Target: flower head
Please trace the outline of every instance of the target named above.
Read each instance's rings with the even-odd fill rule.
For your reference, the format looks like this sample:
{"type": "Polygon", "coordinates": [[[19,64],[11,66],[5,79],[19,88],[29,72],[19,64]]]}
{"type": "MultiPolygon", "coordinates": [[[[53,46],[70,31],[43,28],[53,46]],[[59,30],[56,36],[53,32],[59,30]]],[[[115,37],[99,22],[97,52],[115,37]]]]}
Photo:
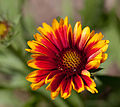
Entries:
{"type": "Polygon", "coordinates": [[[7,35],[9,30],[9,26],[7,22],[5,21],[0,21],[0,39],[2,39],[7,35]]]}
{"type": "Polygon", "coordinates": [[[68,24],[68,17],[65,17],[64,21],[61,17],[60,22],[58,22],[55,18],[52,23],[52,27],[45,23],[43,23],[43,27],[38,27],[38,31],[41,33],[36,33],[34,36],[35,40],[29,41],[28,40],[28,44],[31,49],[27,49],[25,50],[34,54],[30,56],[34,59],[32,59],[28,61],[28,66],[33,67],[31,68],[39,69],[30,73],[26,78],[28,81],[32,82],[31,86],[33,90],[36,90],[45,84],[49,84],[46,88],[46,89],[51,91],[51,98],[54,99],[60,93],[61,93],[61,97],[66,98],[68,98],[71,94],[71,92],[72,88],[79,93],[85,90],[85,89],[91,92],[92,93],[98,93],[95,82],[94,81],[91,77],[91,73],[90,70],[94,70],[98,68],[99,68],[100,64],[104,62],[107,58],[107,54],[104,52],[107,50],[109,41],[107,40],[102,40],[103,36],[102,33],[95,33],[95,31],[90,32],[90,28],[88,26],[83,29],[81,23],[79,22],[76,23],[73,32],[70,24],[68,24]]]}

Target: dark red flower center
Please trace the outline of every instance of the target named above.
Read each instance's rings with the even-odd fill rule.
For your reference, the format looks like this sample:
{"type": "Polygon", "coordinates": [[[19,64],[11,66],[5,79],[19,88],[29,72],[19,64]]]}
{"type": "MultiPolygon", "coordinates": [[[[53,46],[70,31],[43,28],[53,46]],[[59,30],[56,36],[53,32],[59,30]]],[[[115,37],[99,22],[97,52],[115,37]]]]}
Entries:
{"type": "Polygon", "coordinates": [[[69,68],[77,68],[80,63],[81,59],[80,61],[81,57],[80,59],[80,54],[78,53],[74,50],[69,50],[65,52],[62,57],[62,61],[63,65],[69,68]]]}
{"type": "Polygon", "coordinates": [[[60,53],[57,57],[58,70],[68,73],[66,74],[69,75],[69,76],[75,74],[76,73],[80,73],[82,69],[84,69],[85,68],[86,58],[84,54],[82,53],[84,52],[81,52],[76,49],[65,49],[61,52],[60,53]]]}

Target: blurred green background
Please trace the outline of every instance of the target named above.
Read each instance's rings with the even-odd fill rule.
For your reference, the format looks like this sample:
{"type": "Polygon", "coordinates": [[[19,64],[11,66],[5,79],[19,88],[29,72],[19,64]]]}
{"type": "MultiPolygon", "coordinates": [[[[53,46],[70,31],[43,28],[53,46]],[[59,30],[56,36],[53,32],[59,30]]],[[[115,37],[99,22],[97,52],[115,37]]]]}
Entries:
{"type": "Polygon", "coordinates": [[[11,25],[11,29],[7,36],[5,40],[0,40],[0,107],[120,107],[120,0],[0,0],[0,22],[5,20],[11,25]],[[110,40],[109,48],[107,52],[109,56],[106,62],[100,66],[104,69],[97,73],[95,79],[97,84],[97,88],[100,93],[92,95],[91,93],[85,91],[79,94],[72,90],[72,95],[68,99],[64,100],[58,96],[55,100],[51,100],[50,96],[50,92],[46,91],[44,86],[39,89],[40,90],[34,91],[31,90],[29,82],[26,81],[25,78],[33,69],[29,68],[26,64],[27,60],[31,57],[29,53],[25,52],[25,48],[27,48],[27,41],[33,39],[33,34],[38,31],[35,29],[44,22],[51,24],[53,19],[58,16],[63,17],[69,16],[69,21],[73,27],[76,21],[80,20],[84,28],[87,24],[93,31],[93,29],[97,32],[102,32],[106,39],[110,40]]]}

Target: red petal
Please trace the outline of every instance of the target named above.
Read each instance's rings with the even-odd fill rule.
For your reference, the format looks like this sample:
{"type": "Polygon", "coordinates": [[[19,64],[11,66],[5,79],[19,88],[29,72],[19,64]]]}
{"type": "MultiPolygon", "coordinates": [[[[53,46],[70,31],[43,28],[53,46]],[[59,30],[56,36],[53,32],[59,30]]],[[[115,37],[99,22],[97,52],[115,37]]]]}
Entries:
{"type": "Polygon", "coordinates": [[[85,53],[89,51],[97,42],[93,42],[91,43],[87,46],[85,47],[84,51],[85,53]]]}
{"type": "Polygon", "coordinates": [[[83,91],[84,89],[84,85],[83,81],[79,75],[78,74],[75,76],[73,76],[72,85],[73,83],[73,89],[77,91],[78,93],[83,91]]]}
{"type": "Polygon", "coordinates": [[[49,49],[45,46],[41,44],[38,43],[40,42],[34,41],[28,41],[28,43],[29,47],[33,50],[27,50],[33,53],[41,53],[51,57],[54,57],[56,55],[54,51],[53,53],[53,51],[49,49]]]}
{"type": "Polygon", "coordinates": [[[56,69],[56,63],[53,63],[49,61],[42,61],[33,59],[28,61],[28,66],[32,67],[32,68],[44,70],[56,69]]]}
{"type": "Polygon", "coordinates": [[[81,38],[82,28],[82,24],[81,26],[80,22],[76,22],[74,29],[74,46],[76,44],[78,47],[80,39],[81,38]]]}
{"type": "Polygon", "coordinates": [[[82,75],[82,79],[83,78],[85,82],[88,87],[96,87],[96,85],[94,81],[89,77],[85,75],[82,75]]]}
{"type": "Polygon", "coordinates": [[[109,41],[107,40],[102,40],[98,42],[94,45],[88,50],[86,52],[86,56],[89,57],[93,54],[97,52],[98,51],[105,52],[107,50],[109,41]]]}
{"type": "Polygon", "coordinates": [[[26,81],[27,80],[31,82],[37,83],[46,78],[47,76],[50,72],[51,71],[38,70],[32,72],[26,77],[26,81]]]}
{"type": "Polygon", "coordinates": [[[85,67],[86,70],[95,69],[97,69],[100,65],[100,60],[93,60],[89,62],[88,62],[85,67]]]}
{"type": "Polygon", "coordinates": [[[53,92],[57,90],[58,88],[59,86],[60,88],[60,85],[65,76],[65,74],[63,73],[56,75],[52,82],[50,83],[51,91],[53,92]]]}
{"type": "Polygon", "coordinates": [[[38,28],[38,31],[49,40],[57,47],[61,50],[62,48],[60,42],[61,41],[57,41],[60,39],[58,39],[56,34],[55,36],[55,33],[51,26],[47,25],[49,24],[43,23],[43,28],[41,27],[38,28]]]}
{"type": "Polygon", "coordinates": [[[79,49],[82,50],[89,39],[90,37],[90,28],[88,26],[84,28],[82,32],[81,37],[79,43],[79,49]]]}
{"type": "Polygon", "coordinates": [[[60,40],[59,34],[58,36],[57,34],[55,38],[53,34],[49,34],[47,35],[51,35],[52,41],[53,39],[53,43],[57,46],[55,47],[58,47],[60,51],[63,49],[63,46],[60,40]]]}
{"type": "Polygon", "coordinates": [[[52,63],[56,63],[55,59],[44,55],[35,54],[30,56],[33,58],[35,58],[35,60],[40,61],[48,61],[52,63]]]}
{"type": "Polygon", "coordinates": [[[94,53],[90,56],[89,57],[87,61],[88,62],[97,56],[97,55],[101,53],[101,50],[98,50],[98,51],[94,53]]]}
{"type": "Polygon", "coordinates": [[[46,78],[45,83],[47,83],[51,81],[54,76],[60,73],[61,73],[61,71],[55,70],[56,71],[51,71],[50,73],[46,78]]]}
{"type": "Polygon", "coordinates": [[[74,42],[74,40],[72,32],[72,28],[70,24],[69,25],[67,33],[67,42],[70,48],[71,46],[72,48],[72,46],[74,42]]]}
{"type": "Polygon", "coordinates": [[[45,80],[43,80],[37,83],[32,83],[31,86],[32,90],[37,90],[38,89],[45,84],[45,80]]]}
{"type": "Polygon", "coordinates": [[[57,53],[58,53],[58,48],[56,48],[54,44],[49,40],[45,37],[37,33],[34,35],[34,37],[35,39],[42,44],[51,50],[52,50],[57,53]]]}
{"type": "Polygon", "coordinates": [[[70,78],[64,78],[61,84],[61,97],[65,98],[64,99],[69,97],[71,93],[72,85],[72,79],[70,78]]]}
{"type": "Polygon", "coordinates": [[[56,67],[56,65],[55,64],[48,61],[36,61],[35,65],[40,68],[47,69],[55,69],[56,67]]]}

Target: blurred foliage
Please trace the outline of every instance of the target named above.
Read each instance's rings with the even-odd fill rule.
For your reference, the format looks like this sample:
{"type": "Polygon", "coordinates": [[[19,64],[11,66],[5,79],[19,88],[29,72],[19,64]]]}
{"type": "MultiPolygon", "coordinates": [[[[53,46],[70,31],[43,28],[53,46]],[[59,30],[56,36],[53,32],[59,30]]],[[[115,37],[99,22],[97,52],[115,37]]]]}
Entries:
{"type": "Polygon", "coordinates": [[[86,0],[84,1],[85,7],[84,6],[83,10],[80,11],[82,17],[83,25],[86,26],[87,25],[94,29],[97,28],[98,28],[102,27],[103,29],[103,25],[104,27],[107,23],[107,21],[108,17],[106,13],[105,15],[104,8],[104,0],[94,0],[88,1],[90,0],[86,0]]]}
{"type": "MultiPolygon", "coordinates": [[[[84,26],[90,26],[92,30],[93,29],[102,31],[105,36],[106,39],[110,40],[109,50],[108,48],[109,59],[103,64],[102,65],[104,72],[98,73],[96,73],[96,78],[95,78],[99,92],[98,94],[93,95],[88,92],[84,91],[83,93],[79,94],[74,91],[72,91],[72,95],[67,99],[62,99],[59,95],[55,100],[51,100],[50,96],[50,92],[49,92],[45,90],[45,86],[41,87],[38,91],[32,91],[28,83],[25,79],[25,77],[31,70],[26,64],[27,60],[28,60],[30,55],[23,50],[28,46],[26,44],[28,40],[32,39],[33,37],[32,36],[35,30],[35,24],[30,14],[24,15],[23,14],[22,9],[26,1],[24,0],[0,0],[0,16],[2,20],[3,16],[8,22],[12,24],[13,29],[12,34],[13,32],[11,39],[10,39],[3,44],[0,44],[0,107],[43,107],[98,107],[119,107],[120,105],[120,87],[119,85],[120,77],[112,76],[108,76],[110,70],[109,67],[114,63],[118,65],[117,71],[120,75],[120,53],[120,18],[117,16],[116,11],[116,6],[120,5],[116,4],[114,8],[107,12],[104,8],[104,0],[84,0],[84,7],[80,12],[79,10],[80,15],[82,18],[82,22],[84,26]],[[107,74],[105,75],[103,77],[103,74],[107,74]]],[[[73,26],[74,22],[73,15],[72,2],[69,2],[69,0],[62,0],[62,13],[63,17],[67,15],[70,17],[70,22],[73,26]]],[[[116,68],[113,68],[113,75],[114,73],[114,69],[116,68]]],[[[59,20],[59,17],[56,19],[59,20]]]]}

